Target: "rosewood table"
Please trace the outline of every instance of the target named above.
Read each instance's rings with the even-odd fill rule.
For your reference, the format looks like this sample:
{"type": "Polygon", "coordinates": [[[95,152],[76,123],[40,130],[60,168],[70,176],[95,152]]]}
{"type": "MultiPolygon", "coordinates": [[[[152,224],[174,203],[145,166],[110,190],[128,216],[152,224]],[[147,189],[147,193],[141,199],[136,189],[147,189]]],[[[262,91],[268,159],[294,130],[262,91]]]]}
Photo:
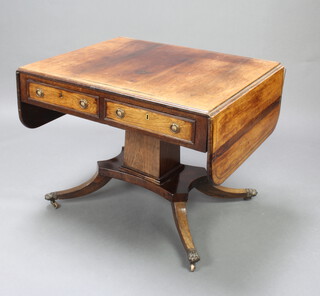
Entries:
{"type": "Polygon", "coordinates": [[[98,162],[98,172],[89,180],[83,184],[71,189],[49,193],[45,197],[55,208],[59,207],[57,200],[79,197],[94,192],[114,178],[135,184],[155,192],[171,202],[175,222],[182,242],[186,250],[191,272],[195,269],[195,265],[200,259],[193,242],[188,223],[186,206],[189,192],[193,187],[207,195],[216,197],[249,199],[258,193],[253,189],[233,189],[220,186],[273,131],[278,120],[284,75],[284,69],[281,63],[225,54],[120,37],[21,67],[17,70],[18,103],[20,119],[26,127],[35,128],[43,125],[65,114],[69,114],[126,130],[125,143],[120,154],[112,159],[98,162]],[[180,146],[207,153],[207,169],[180,163],[180,146]]]}

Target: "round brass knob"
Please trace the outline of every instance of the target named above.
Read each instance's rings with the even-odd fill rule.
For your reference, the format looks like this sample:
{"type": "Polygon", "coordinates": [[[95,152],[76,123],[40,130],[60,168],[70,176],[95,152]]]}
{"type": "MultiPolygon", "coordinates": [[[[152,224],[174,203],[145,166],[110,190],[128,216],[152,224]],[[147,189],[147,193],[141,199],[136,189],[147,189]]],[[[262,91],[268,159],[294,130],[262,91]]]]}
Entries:
{"type": "Polygon", "coordinates": [[[87,109],[88,107],[88,101],[85,99],[81,99],[79,102],[80,107],[83,109],[87,109]]]}
{"type": "Polygon", "coordinates": [[[42,89],[38,88],[36,90],[36,96],[42,98],[40,97],[44,97],[44,93],[42,89]]]}
{"type": "Polygon", "coordinates": [[[122,109],[118,108],[115,113],[117,114],[115,115],[119,118],[123,118],[125,115],[125,111],[122,109]]]}
{"type": "Polygon", "coordinates": [[[178,124],[175,123],[171,124],[170,129],[170,130],[175,133],[179,133],[180,131],[180,126],[178,124]]]}

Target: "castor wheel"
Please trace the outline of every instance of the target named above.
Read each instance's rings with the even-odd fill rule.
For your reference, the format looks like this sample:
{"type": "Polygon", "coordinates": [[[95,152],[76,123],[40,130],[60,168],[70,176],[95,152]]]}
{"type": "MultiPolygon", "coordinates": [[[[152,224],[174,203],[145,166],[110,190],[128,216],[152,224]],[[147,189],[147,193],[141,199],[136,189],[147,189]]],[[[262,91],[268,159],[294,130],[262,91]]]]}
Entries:
{"type": "Polygon", "coordinates": [[[56,209],[58,209],[61,205],[55,201],[51,201],[52,206],[56,209]]]}
{"type": "Polygon", "coordinates": [[[245,200],[251,200],[252,198],[253,197],[257,195],[258,193],[256,189],[248,188],[247,187],[246,192],[247,193],[246,197],[242,198],[245,200]]]}
{"type": "Polygon", "coordinates": [[[196,268],[196,264],[199,260],[200,262],[200,257],[196,250],[197,249],[192,249],[188,250],[188,258],[190,265],[190,271],[193,272],[194,272],[196,268]]]}
{"type": "Polygon", "coordinates": [[[60,204],[56,202],[56,195],[53,191],[52,193],[46,194],[45,197],[46,200],[50,201],[51,205],[56,209],[57,209],[61,206],[60,204]]]}

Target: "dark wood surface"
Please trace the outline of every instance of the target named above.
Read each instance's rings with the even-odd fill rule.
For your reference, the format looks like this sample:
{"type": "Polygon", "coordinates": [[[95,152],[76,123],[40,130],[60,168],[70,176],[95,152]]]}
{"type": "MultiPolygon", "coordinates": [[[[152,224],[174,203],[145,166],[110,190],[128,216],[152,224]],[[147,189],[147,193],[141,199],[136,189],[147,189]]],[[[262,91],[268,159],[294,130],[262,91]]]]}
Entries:
{"type": "Polygon", "coordinates": [[[88,181],[77,187],[47,194],[45,198],[58,208],[57,200],[82,196],[97,190],[114,178],[141,186],[158,194],[171,202],[176,225],[193,271],[196,263],[200,258],[194,246],[187,219],[186,203],[190,189],[195,188],[207,195],[228,198],[241,198],[248,199],[257,194],[254,189],[233,189],[219,186],[274,130],[279,116],[284,74],[284,67],[279,63],[195,49],[119,37],[65,54],[24,66],[19,68],[17,74],[18,102],[20,119],[28,127],[38,127],[65,114],[69,114],[127,130],[124,152],[110,160],[98,162],[98,172],[88,181]],[[207,153],[207,169],[180,164],[180,145],[207,153]]]}
{"type": "Polygon", "coordinates": [[[209,196],[217,197],[222,198],[238,198],[246,200],[250,200],[253,197],[257,195],[257,191],[255,189],[249,188],[242,189],[234,188],[229,188],[227,187],[214,185],[211,180],[206,177],[202,178],[199,178],[194,185],[195,188],[201,192],[209,196]]]}
{"type": "Polygon", "coordinates": [[[68,109],[74,110],[89,115],[98,116],[99,108],[98,110],[99,104],[98,97],[93,96],[84,94],[80,92],[71,91],[61,88],[53,87],[50,85],[30,81],[28,85],[29,97],[29,101],[34,101],[43,102],[43,103],[57,106],[68,109]],[[81,105],[80,102],[86,102],[86,104],[81,105]],[[37,94],[40,89],[41,95],[37,94]]]}
{"type": "MultiPolygon", "coordinates": [[[[182,165],[179,160],[180,152],[177,146],[172,147],[165,145],[160,146],[154,153],[154,156],[160,157],[161,161],[166,169],[161,172],[165,175],[160,175],[160,179],[170,172],[170,178],[168,178],[162,183],[157,184],[154,182],[155,176],[150,177],[150,172],[154,170],[152,163],[148,162],[149,167],[145,168],[148,174],[137,174],[134,166],[136,162],[133,162],[133,168],[126,167],[124,161],[125,155],[133,152],[129,148],[128,152],[123,148],[120,154],[116,157],[112,159],[98,162],[98,171],[92,178],[80,185],[70,189],[48,193],[45,197],[56,209],[60,207],[58,200],[80,197],[96,191],[105,185],[113,178],[125,181],[145,188],[163,197],[172,203],[173,215],[179,235],[187,253],[191,271],[195,271],[195,265],[200,259],[193,242],[187,218],[186,203],[188,197],[189,191],[200,184],[202,180],[206,178],[207,173],[204,168],[182,165]],[[175,166],[180,167],[179,171],[170,169],[175,166]]],[[[127,132],[126,143],[129,147],[131,142],[140,144],[140,148],[145,149],[146,141],[153,142],[149,139],[140,140],[146,136],[127,132]]],[[[150,143],[146,145],[150,148],[150,143]]],[[[159,140],[153,139],[154,142],[159,140]]]]}
{"type": "Polygon", "coordinates": [[[278,120],[284,75],[284,68],[279,63],[213,52],[120,37],[28,65],[19,68],[18,82],[20,111],[20,118],[27,126],[37,127],[58,117],[65,113],[78,116],[131,131],[137,131],[169,143],[186,147],[208,153],[207,172],[214,184],[221,184],[236,170],[273,131],[278,120]],[[35,97],[35,93],[40,84],[46,94],[40,98],[35,97]],[[114,114],[118,108],[124,109],[126,114],[124,118],[119,118],[114,114]],[[169,127],[173,124],[179,125],[179,133],[173,133],[169,127]],[[89,105],[85,108],[81,108],[81,98],[86,100],[89,105]],[[22,103],[33,105],[41,108],[28,107],[22,103]]]}
{"type": "Polygon", "coordinates": [[[160,140],[156,138],[145,135],[138,132],[130,131],[126,131],[123,166],[132,170],[148,176],[161,182],[160,178],[164,176],[169,177],[168,173],[177,169],[180,167],[180,146],[174,145],[160,140]]]}
{"type": "Polygon", "coordinates": [[[195,121],[189,118],[173,116],[166,113],[160,112],[156,112],[152,110],[144,108],[112,101],[106,101],[106,119],[118,122],[124,126],[131,126],[135,127],[140,130],[144,130],[149,131],[155,134],[164,135],[184,141],[191,143],[194,143],[195,129],[195,121]],[[179,132],[174,132],[170,129],[173,124],[179,127],[179,132]],[[121,110],[123,112],[124,116],[120,118],[117,115],[117,110],[121,110]]]}
{"type": "Polygon", "coordinates": [[[194,186],[199,178],[202,178],[207,175],[206,171],[204,168],[185,165],[182,165],[182,169],[176,172],[164,184],[156,184],[150,179],[148,175],[138,175],[133,171],[123,171],[123,152],[120,155],[110,160],[98,162],[99,170],[99,174],[108,177],[122,180],[145,188],[158,194],[171,202],[182,201],[186,201],[188,198],[188,193],[194,186]]]}
{"type": "MultiPolygon", "coordinates": [[[[25,124],[28,122],[34,122],[33,127],[38,127],[65,114],[69,114],[116,127],[128,130],[137,130],[145,134],[150,135],[174,144],[183,146],[204,152],[207,152],[207,118],[208,117],[160,105],[153,102],[140,101],[126,96],[99,90],[70,83],[63,81],[53,80],[38,76],[18,72],[17,78],[18,98],[18,105],[25,104],[41,107],[32,109],[38,110],[37,117],[44,119],[48,116],[47,121],[38,122],[32,113],[28,113],[26,108],[21,109],[20,115],[21,121],[25,124]],[[191,140],[186,140],[171,132],[168,123],[163,129],[167,131],[166,133],[157,131],[154,129],[137,127],[135,123],[121,122],[107,117],[107,104],[110,100],[116,102],[144,110],[152,110],[171,118],[173,124],[176,117],[191,122],[191,140]],[[36,82],[53,87],[60,91],[66,91],[73,92],[76,98],[81,93],[86,96],[93,96],[99,98],[98,111],[98,115],[93,115],[80,108],[74,108],[68,107],[64,104],[59,105],[59,101],[55,99],[55,102],[42,100],[35,100],[30,97],[30,92],[29,85],[36,82]],[[59,114],[59,116],[51,116],[51,114],[59,114]],[[57,111],[55,112],[49,112],[46,110],[57,111]]],[[[157,127],[157,122],[153,124],[157,127]]],[[[56,91],[53,93],[60,93],[56,91]]]]}
{"type": "Polygon", "coordinates": [[[26,127],[31,128],[36,128],[43,125],[64,115],[65,114],[47,108],[43,108],[26,103],[21,100],[21,96],[25,95],[25,91],[21,91],[20,76],[19,72],[16,73],[17,87],[18,108],[18,112],[20,120],[26,127]]]}
{"type": "Polygon", "coordinates": [[[188,258],[190,265],[190,270],[193,271],[195,270],[195,263],[199,261],[200,261],[200,257],[195,247],[190,230],[187,215],[187,203],[182,201],[180,202],[172,202],[172,206],[173,214],[175,222],[180,238],[185,249],[187,253],[188,258]]]}
{"type": "MultiPolygon", "coordinates": [[[[281,97],[283,78],[283,68],[279,63],[207,51],[120,37],[71,52],[24,66],[19,68],[19,86],[21,101],[51,110],[74,115],[129,130],[137,130],[168,142],[204,152],[208,151],[208,172],[215,184],[220,184],[261,144],[274,128],[274,120],[269,120],[273,124],[266,133],[254,127],[265,110],[270,110],[269,106],[274,103],[273,95],[277,94],[277,100],[281,97]],[[30,94],[32,83],[44,83],[58,89],[53,89],[53,94],[63,92],[70,95],[70,102],[51,99],[49,101],[37,100],[30,94]],[[91,111],[98,114],[96,119],[88,111],[96,105],[92,102],[86,110],[79,109],[77,103],[78,95],[95,96],[99,99],[97,110],[91,111]],[[108,102],[119,104],[131,104],[126,117],[120,120],[115,117],[108,102]],[[183,121],[178,123],[182,126],[179,134],[172,134],[167,126],[172,123],[162,119],[170,119],[181,116],[183,121]],[[140,119],[136,120],[138,112],[145,116],[143,109],[161,115],[157,120],[144,121],[140,119]],[[254,134],[253,144],[245,147],[245,153],[238,147],[243,147],[246,142],[251,141],[254,134]],[[193,125],[183,127],[184,123],[193,125]]],[[[27,121],[27,116],[21,113],[21,118],[27,121]]],[[[54,118],[53,113],[49,121],[54,118]]]]}
{"type": "MultiPolygon", "coordinates": [[[[241,198],[248,199],[257,194],[253,189],[232,189],[214,185],[208,180],[206,171],[204,168],[185,165],[180,164],[176,148],[160,145],[159,149],[153,154],[160,158],[166,168],[163,172],[164,175],[160,175],[160,179],[170,171],[169,178],[166,178],[163,183],[155,183],[156,176],[150,176],[150,171],[154,170],[152,162],[145,169],[147,173],[145,174],[141,171],[138,175],[133,161],[133,168],[125,167],[124,154],[133,152],[130,149],[126,152],[124,147],[120,154],[116,157],[112,159],[98,162],[98,171],[92,178],[80,185],[70,189],[54,192],[47,194],[45,198],[52,203],[55,208],[59,208],[58,200],[80,197],[96,191],[105,185],[113,178],[125,181],[145,188],[163,197],[171,202],[175,223],[183,245],[186,250],[191,272],[195,270],[195,265],[200,259],[192,238],[187,217],[187,201],[190,190],[195,188],[207,195],[228,198],[241,198]],[[180,170],[170,170],[171,167],[170,162],[174,166],[178,166],[180,170]],[[167,152],[176,153],[176,157],[167,152]]],[[[126,137],[126,145],[130,146],[130,141],[139,146],[141,150],[145,149],[146,141],[141,139],[146,136],[132,133],[128,133],[126,137]]]]}
{"type": "Polygon", "coordinates": [[[68,199],[75,198],[90,194],[91,193],[96,191],[108,183],[111,179],[111,178],[102,175],[97,172],[96,172],[92,178],[81,184],[72,188],[64,190],[54,192],[52,197],[56,200],[68,199]]]}
{"type": "Polygon", "coordinates": [[[208,146],[208,169],[209,175],[215,184],[221,184],[250,156],[273,131],[279,118],[282,89],[284,78],[284,67],[274,69],[269,76],[262,79],[251,88],[248,92],[241,94],[232,102],[216,111],[211,120],[210,134],[209,137],[212,141],[208,146]]]}
{"type": "Polygon", "coordinates": [[[192,110],[197,113],[208,114],[218,106],[279,65],[279,63],[209,51],[138,40],[123,37],[119,37],[41,61],[20,67],[18,71],[36,74],[42,77],[50,78],[121,94],[147,101],[154,101],[167,106],[174,106],[183,110],[192,110]]]}

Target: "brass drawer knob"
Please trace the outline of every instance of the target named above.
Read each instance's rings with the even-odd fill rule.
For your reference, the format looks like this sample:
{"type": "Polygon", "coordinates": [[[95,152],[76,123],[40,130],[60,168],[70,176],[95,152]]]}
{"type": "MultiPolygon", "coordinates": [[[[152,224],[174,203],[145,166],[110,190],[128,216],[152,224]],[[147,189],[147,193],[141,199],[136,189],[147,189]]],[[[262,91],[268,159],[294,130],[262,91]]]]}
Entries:
{"type": "Polygon", "coordinates": [[[115,115],[119,118],[124,118],[125,114],[125,111],[122,109],[118,108],[115,113],[117,114],[115,115]]]}
{"type": "Polygon", "coordinates": [[[83,109],[87,109],[88,107],[88,101],[85,99],[81,99],[79,102],[80,107],[83,109]]]}
{"type": "Polygon", "coordinates": [[[175,123],[171,124],[170,129],[170,130],[175,133],[179,133],[180,131],[180,126],[178,124],[175,123]]]}
{"type": "Polygon", "coordinates": [[[44,93],[42,89],[38,88],[36,90],[36,96],[40,98],[43,97],[44,97],[44,93]]]}

